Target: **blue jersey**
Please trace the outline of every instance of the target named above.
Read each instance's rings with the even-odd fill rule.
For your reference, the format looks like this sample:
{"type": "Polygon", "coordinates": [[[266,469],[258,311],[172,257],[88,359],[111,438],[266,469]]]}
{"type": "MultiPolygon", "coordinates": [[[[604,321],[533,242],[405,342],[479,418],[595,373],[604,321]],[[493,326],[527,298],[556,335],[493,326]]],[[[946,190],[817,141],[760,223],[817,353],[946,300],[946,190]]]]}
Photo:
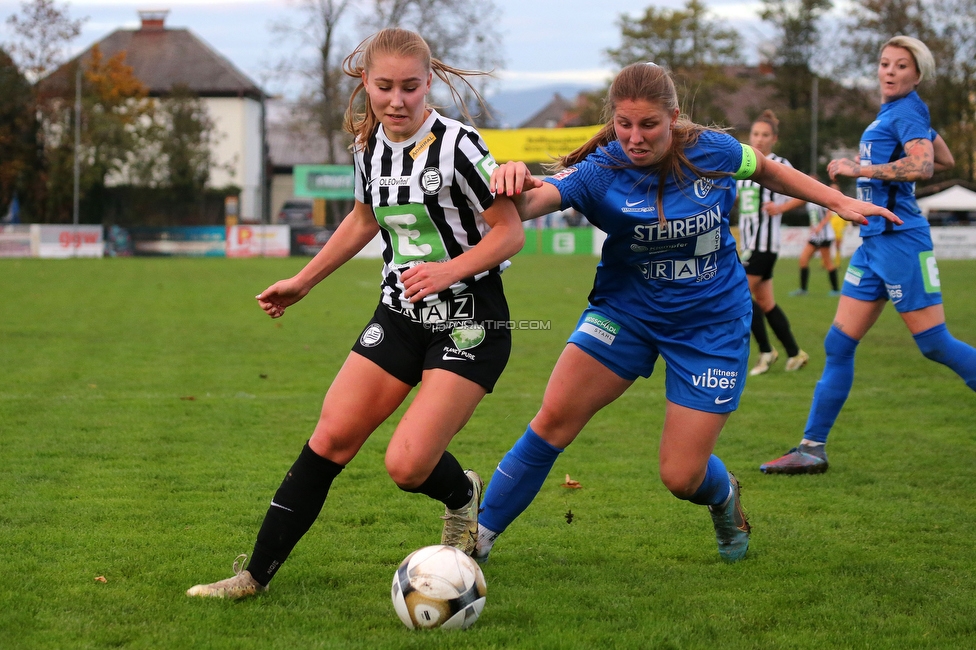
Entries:
{"type": "MultiPolygon", "coordinates": [[[[905,97],[882,105],[877,117],[865,130],[860,141],[860,166],[881,165],[891,163],[905,157],[904,145],[914,139],[931,139],[930,118],[929,109],[914,90],[905,97]]],[[[862,225],[859,232],[862,237],[876,235],[886,231],[925,227],[929,226],[915,201],[915,182],[884,181],[877,179],[857,178],[857,198],[888,209],[893,212],[903,220],[903,225],[898,226],[880,216],[871,216],[867,225],[862,225]]]]}
{"type": "Polygon", "coordinates": [[[743,157],[741,144],[727,134],[705,130],[694,147],[684,150],[690,162],[700,170],[728,172],[730,176],[715,179],[697,178],[689,172],[679,186],[670,176],[666,181],[663,203],[667,226],[660,226],[656,204],[659,175],[640,168],[620,167],[627,157],[617,140],[547,180],[559,189],[563,209],[573,206],[607,234],[589,303],[597,307],[606,304],[653,325],[684,328],[736,319],[751,312],[751,301],[744,270],[738,258],[728,218],[736,196],[734,174],[738,171],[743,157]]]}

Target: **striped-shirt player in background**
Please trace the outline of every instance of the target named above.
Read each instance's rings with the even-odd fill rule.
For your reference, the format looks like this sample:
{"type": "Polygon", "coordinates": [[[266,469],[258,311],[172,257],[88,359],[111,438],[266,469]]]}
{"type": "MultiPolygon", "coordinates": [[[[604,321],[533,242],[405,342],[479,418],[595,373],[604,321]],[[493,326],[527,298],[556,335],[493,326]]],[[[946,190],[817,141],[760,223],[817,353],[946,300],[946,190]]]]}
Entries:
{"type": "Polygon", "coordinates": [[[816,386],[801,442],[782,456],[759,466],[764,473],[790,474],[821,473],[829,468],[824,446],[833,424],[847,400],[853,385],[856,347],[891,301],[925,358],[944,364],[958,374],[968,387],[976,391],[976,348],[955,338],[947,331],[938,269],[927,219],[923,216],[915,200],[915,181],[930,178],[935,171],[953,167],[954,161],[943,140],[931,128],[928,108],[915,90],[924,77],[935,75],[935,61],[926,45],[913,37],[895,36],[881,48],[877,74],[881,92],[881,107],[877,117],[863,132],[859,146],[860,160],[836,159],[827,164],[831,180],[841,176],[856,178],[858,197],[891,210],[904,222],[898,225],[874,218],[860,228],[862,243],[851,257],[833,323],[824,340],[826,359],[822,375],[816,386]]]}
{"type": "Polygon", "coordinates": [[[773,189],[829,205],[847,219],[864,223],[866,214],[891,214],[884,209],[849,198],[790,168],[770,160],[724,133],[708,129],[679,116],[678,99],[670,74],[654,64],[638,63],[621,69],[609,89],[604,111],[608,122],[595,137],[559,161],[563,169],[544,182],[531,176],[523,162],[502,164],[492,176],[492,189],[514,197],[522,219],[529,219],[572,206],[607,234],[588,304],[552,372],[539,412],[498,466],[486,491],[475,558],[484,561],[497,538],[534,499],[559,454],[578,436],[591,417],[623,394],[639,376],[650,377],[659,356],[666,361],[666,406],[659,458],[661,480],[674,496],[709,508],[721,557],[729,562],[743,558],[748,548],[750,527],[740,505],[738,483],[713,451],[723,426],[740,401],[748,365],[751,304],[747,283],[730,230],[729,215],[735,200],[735,179],[751,178],[773,189]]]}
{"type": "MultiPolygon", "coordinates": [[[[828,296],[835,297],[840,295],[835,259],[831,249],[836,242],[836,233],[832,225],[834,214],[822,206],[807,202],[806,207],[810,223],[809,237],[799,256],[799,275],[800,281],[799,288],[790,292],[789,296],[804,296],[808,294],[809,274],[809,262],[818,250],[821,256],[823,267],[827,272],[831,288],[828,296]]],[[[835,182],[831,182],[830,187],[839,191],[841,187],[835,182]]]]}
{"type": "MultiPolygon", "coordinates": [[[[778,358],[778,352],[771,345],[766,327],[767,320],[778,340],[784,347],[788,358],[785,367],[786,371],[797,371],[807,363],[809,356],[796,343],[787,317],[775,300],[772,278],[780,247],[782,213],[803,205],[804,201],[773,190],[754,179],[737,180],[741,258],[742,263],[745,268],[753,301],[751,330],[759,349],[759,361],[750,371],[750,376],[763,375],[778,358]]],[[[768,159],[792,168],[788,160],[771,152],[778,139],[779,121],[771,110],[765,110],[752,125],[749,138],[750,145],[768,159]]]]}
{"type": "Polygon", "coordinates": [[[320,512],[334,478],[355,455],[371,433],[397,409],[417,383],[420,388],[394,432],[385,456],[386,470],[400,489],[426,495],[445,504],[442,543],[473,552],[482,482],[475,472],[466,472],[446,448],[499,377],[508,360],[511,344],[508,310],[499,274],[524,244],[524,231],[511,198],[493,196],[488,185],[494,162],[479,134],[472,128],[438,114],[426,102],[434,73],[459,97],[452,82],[458,78],[471,88],[465,76],[486,73],[454,69],[431,57],[429,47],[419,35],[402,29],[386,29],[365,40],[344,62],[345,73],[361,81],[350,99],[345,128],[353,134],[357,192],[354,207],[319,253],[294,277],[275,283],[256,297],[262,309],[276,319],[380,233],[384,244],[380,303],[328,390],[315,430],[273,497],[246,568],[235,567],[235,577],[189,589],[187,595],[238,598],[262,592],[320,512]],[[365,113],[356,114],[356,97],[365,91],[365,113]]]}

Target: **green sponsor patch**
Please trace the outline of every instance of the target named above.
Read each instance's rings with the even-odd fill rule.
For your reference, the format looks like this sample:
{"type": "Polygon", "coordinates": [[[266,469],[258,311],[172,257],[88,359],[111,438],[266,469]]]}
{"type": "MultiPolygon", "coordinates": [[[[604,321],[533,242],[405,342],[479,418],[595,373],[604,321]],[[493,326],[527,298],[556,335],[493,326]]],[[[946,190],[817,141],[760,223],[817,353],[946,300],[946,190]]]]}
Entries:
{"type": "Polygon", "coordinates": [[[465,350],[473,348],[482,343],[486,335],[484,327],[480,325],[472,325],[467,327],[458,327],[454,328],[450,336],[458,350],[465,350]]]}
{"type": "Polygon", "coordinates": [[[620,326],[614,322],[601,316],[595,315],[588,315],[584,322],[591,324],[611,334],[616,335],[620,332],[620,326]]]}
{"type": "Polygon", "coordinates": [[[939,293],[941,290],[941,284],[939,272],[937,264],[933,251],[927,251],[919,254],[919,261],[925,286],[926,293],[939,293]]]}

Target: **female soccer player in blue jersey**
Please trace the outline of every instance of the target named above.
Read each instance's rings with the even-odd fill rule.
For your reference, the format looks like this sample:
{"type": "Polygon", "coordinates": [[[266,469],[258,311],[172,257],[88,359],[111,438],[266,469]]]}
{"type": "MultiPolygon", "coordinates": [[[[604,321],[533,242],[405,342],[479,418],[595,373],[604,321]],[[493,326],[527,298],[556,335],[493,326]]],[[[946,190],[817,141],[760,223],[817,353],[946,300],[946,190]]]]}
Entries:
{"type": "Polygon", "coordinates": [[[400,29],[385,29],[363,42],[344,63],[345,73],[361,81],[350,100],[345,124],[354,137],[356,202],[353,209],[319,253],[294,277],[275,283],[256,297],[261,308],[276,319],[380,233],[385,248],[380,303],[328,390],[315,430],[273,497],[246,568],[235,565],[235,577],[190,588],[188,595],[239,599],[262,591],[318,516],[333,481],[377,427],[392,415],[419,382],[420,388],[393,433],[385,458],[388,473],[400,489],[425,495],[445,504],[442,542],[473,553],[482,483],[476,473],[466,472],[446,448],[499,377],[509,358],[511,331],[496,324],[508,322],[509,314],[499,275],[524,242],[524,231],[511,199],[493,196],[488,187],[494,161],[476,130],[434,111],[426,102],[434,73],[456,92],[451,79],[476,73],[454,69],[431,57],[430,48],[418,34],[400,29]],[[365,113],[356,112],[359,91],[365,91],[365,113]]]}
{"type": "Polygon", "coordinates": [[[556,459],[596,412],[619,397],[640,376],[649,377],[659,355],[666,361],[666,412],[660,447],[660,476],[673,495],[710,508],[721,556],[732,562],[745,556],[750,528],[741,508],[736,480],[712,451],[726,420],[737,406],[746,380],[752,303],[747,282],[728,223],[737,178],[755,178],[775,191],[828,205],[846,219],[864,223],[866,214],[888,214],[886,210],[852,199],[760,154],[724,133],[701,127],[680,116],[675,88],[669,74],[657,65],[640,63],[621,69],[610,87],[604,108],[609,122],[594,138],[561,160],[562,170],[544,182],[531,176],[523,162],[504,163],[492,175],[491,188],[514,198],[523,220],[572,206],[607,235],[589,302],[550,377],[541,408],[524,433],[499,464],[488,486],[480,521],[476,559],[485,559],[496,538],[532,502],[556,459]]]}
{"type": "Polygon", "coordinates": [[[857,345],[878,318],[889,299],[912,334],[923,355],[954,370],[971,389],[976,390],[976,349],[952,337],[946,328],[938,270],[927,220],[922,216],[914,197],[914,181],[931,177],[934,171],[954,164],[947,149],[930,127],[928,109],[915,90],[925,76],[933,74],[936,66],[929,50],[921,41],[904,35],[891,38],[882,48],[878,68],[882,105],[876,120],[862,134],[859,160],[837,159],[827,165],[831,178],[846,176],[856,178],[858,198],[891,209],[904,223],[898,224],[872,218],[859,231],[864,241],[852,257],[846,274],[833,325],[825,338],[826,364],[816,389],[801,443],[781,457],[759,466],[762,472],[784,474],[821,473],[829,468],[824,443],[850,392],[854,376],[854,356],[857,345]]]}

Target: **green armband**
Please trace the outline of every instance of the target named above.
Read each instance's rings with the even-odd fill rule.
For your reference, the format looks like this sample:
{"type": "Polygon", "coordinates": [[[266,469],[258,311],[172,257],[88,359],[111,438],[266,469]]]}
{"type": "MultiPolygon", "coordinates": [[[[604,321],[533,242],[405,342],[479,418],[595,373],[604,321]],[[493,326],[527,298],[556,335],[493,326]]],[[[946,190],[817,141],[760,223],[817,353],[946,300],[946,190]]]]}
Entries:
{"type": "Polygon", "coordinates": [[[737,180],[743,180],[751,177],[757,168],[757,160],[754,149],[748,145],[740,143],[742,150],[742,160],[739,168],[733,176],[737,180]]]}

